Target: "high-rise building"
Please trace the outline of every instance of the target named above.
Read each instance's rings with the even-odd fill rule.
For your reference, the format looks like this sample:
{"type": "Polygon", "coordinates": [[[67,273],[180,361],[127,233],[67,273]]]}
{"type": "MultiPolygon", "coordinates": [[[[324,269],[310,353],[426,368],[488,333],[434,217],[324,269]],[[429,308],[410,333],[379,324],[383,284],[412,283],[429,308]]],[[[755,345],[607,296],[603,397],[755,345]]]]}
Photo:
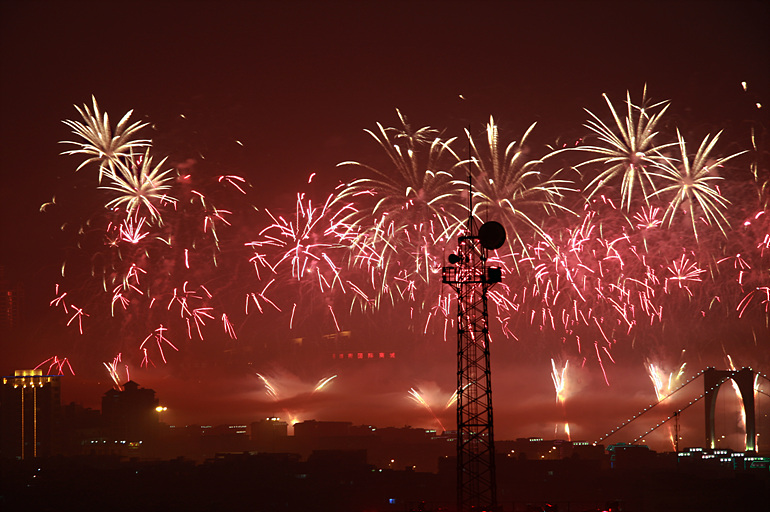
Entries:
{"type": "Polygon", "coordinates": [[[288,432],[288,423],[276,417],[271,417],[256,422],[252,422],[250,426],[251,430],[251,440],[258,451],[276,451],[283,447],[287,446],[288,432]]]}
{"type": "Polygon", "coordinates": [[[156,409],[159,402],[153,389],[141,388],[135,381],[129,381],[123,385],[123,390],[111,389],[104,394],[102,400],[102,419],[105,436],[108,442],[137,445],[153,437],[157,432],[159,424],[159,415],[156,409]]]}
{"type": "Polygon", "coordinates": [[[14,376],[3,376],[2,394],[0,398],[0,444],[2,457],[22,459],[52,455],[56,450],[56,444],[61,412],[60,391],[60,375],[43,375],[42,370],[16,370],[14,376]]]}
{"type": "Polygon", "coordinates": [[[352,422],[332,421],[325,421],[308,420],[294,424],[294,436],[298,439],[317,439],[327,437],[339,437],[349,435],[352,427],[352,422]]]}

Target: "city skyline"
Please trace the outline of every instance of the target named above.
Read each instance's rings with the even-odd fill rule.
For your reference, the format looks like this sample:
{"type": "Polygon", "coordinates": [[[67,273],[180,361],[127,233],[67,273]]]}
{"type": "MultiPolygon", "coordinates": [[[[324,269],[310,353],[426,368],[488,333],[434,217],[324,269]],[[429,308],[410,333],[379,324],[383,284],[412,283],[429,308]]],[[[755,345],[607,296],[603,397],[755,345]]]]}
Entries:
{"type": "MultiPolygon", "coordinates": [[[[524,155],[545,159],[544,173],[591,159],[583,153],[550,154],[546,147],[597,139],[592,120],[616,129],[609,111],[626,116],[626,95],[636,105],[671,101],[659,128],[675,146],[679,128],[692,155],[704,138],[722,132],[711,156],[718,159],[748,151],[724,163],[724,194],[731,194],[731,233],[737,233],[756,195],[751,186],[751,165],[767,174],[768,37],[763,27],[769,8],[761,2],[657,3],[562,2],[394,3],[385,9],[338,1],[321,8],[307,3],[249,5],[233,2],[220,9],[207,2],[138,3],[128,12],[86,1],[65,8],[46,1],[29,6],[13,1],[3,6],[2,64],[15,79],[2,84],[2,168],[7,177],[2,193],[5,280],[24,289],[24,326],[2,334],[3,373],[66,357],[75,374],[63,367],[63,399],[91,406],[113,381],[134,380],[164,396],[169,421],[214,423],[270,416],[345,420],[362,423],[454,428],[454,410],[447,406],[455,386],[454,302],[437,322],[433,301],[405,299],[407,287],[395,294],[401,274],[382,274],[391,291],[376,298],[358,275],[348,277],[342,292],[331,271],[315,274],[317,283],[294,283],[291,265],[275,275],[283,280],[269,285],[270,268],[249,261],[271,248],[258,244],[285,234],[266,230],[282,216],[298,227],[304,211],[321,210],[333,194],[353,203],[376,176],[366,166],[397,176],[378,142],[392,133],[378,128],[432,128],[463,160],[470,150],[464,129],[481,149],[492,115],[503,144],[518,140],[535,121],[524,155]],[[189,186],[176,179],[173,193],[184,192],[153,245],[145,242],[135,254],[158,255],[160,243],[190,239],[164,261],[178,266],[157,300],[167,311],[128,312],[98,276],[110,235],[102,231],[111,198],[93,164],[74,171],[86,157],[59,154],[74,149],[71,123],[84,121],[74,107],[96,110],[95,100],[115,125],[131,109],[131,122],[149,123],[137,135],[151,139],[154,165],[166,156],[175,176],[192,175],[189,186]],[[195,317],[183,318],[183,285],[197,280],[214,296],[195,317]],[[220,231],[215,244],[209,232],[183,222],[205,210],[220,231]],[[180,271],[193,248],[208,255],[205,271],[180,271]],[[198,208],[191,191],[205,191],[207,203],[198,208]],[[417,390],[431,408],[419,403],[409,391],[417,390]],[[221,328],[231,320],[234,336],[221,328]],[[752,149],[751,128],[760,147],[752,149]],[[334,188],[345,183],[348,196],[334,188]]],[[[759,233],[726,236],[731,253],[714,254],[724,223],[700,224],[701,241],[682,236],[688,226],[674,207],[666,237],[650,237],[650,246],[671,249],[669,267],[682,270],[701,254],[700,277],[680,278],[671,287],[692,280],[676,301],[661,302],[673,315],[660,323],[628,301],[653,326],[603,335],[618,312],[600,298],[582,298],[593,330],[548,328],[565,318],[548,319],[545,309],[518,318],[505,300],[529,308],[508,269],[504,299],[495,303],[492,360],[496,429],[503,438],[543,434],[570,425],[573,439],[592,441],[662,396],[650,373],[688,377],[708,366],[752,366],[768,374],[768,328],[755,299],[745,321],[734,310],[751,291],[713,277],[728,266],[758,290],[770,285],[759,233]],[[750,249],[760,256],[744,274],[739,257],[750,249]],[[557,376],[567,363],[566,388],[559,403],[557,376]],[[715,312],[730,303],[729,325],[715,312]],[[706,266],[728,254],[734,261],[706,266]]],[[[581,227],[561,214],[537,220],[558,235],[581,227]]],[[[727,403],[722,431],[740,438],[735,401],[727,403]]],[[[604,210],[596,209],[596,229],[616,229],[604,210]]],[[[430,254],[445,265],[454,237],[430,254]]],[[[700,415],[684,431],[698,440],[702,426],[700,415]]],[[[427,278],[423,294],[449,294],[427,278]]],[[[611,198],[622,212],[626,197],[617,186],[611,198]]],[[[147,268],[156,290],[165,270],[147,268]]],[[[328,256],[340,267],[343,261],[336,246],[328,256]]],[[[579,186],[590,194],[593,175],[579,186]]]]}

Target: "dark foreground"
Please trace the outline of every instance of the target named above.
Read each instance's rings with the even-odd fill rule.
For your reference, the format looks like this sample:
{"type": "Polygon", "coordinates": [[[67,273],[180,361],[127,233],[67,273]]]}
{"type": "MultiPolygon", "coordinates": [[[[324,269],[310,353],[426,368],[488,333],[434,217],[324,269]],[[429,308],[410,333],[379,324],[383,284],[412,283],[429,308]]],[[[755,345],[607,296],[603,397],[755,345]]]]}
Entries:
{"type": "MultiPolygon", "coordinates": [[[[67,457],[3,462],[0,483],[0,510],[64,511],[68,510],[153,511],[298,511],[302,512],[389,511],[452,511],[455,505],[455,466],[451,457],[440,461],[438,473],[381,469],[366,463],[366,455],[356,451],[318,451],[305,460],[294,454],[226,454],[199,464],[182,458],[168,461],[128,460],[113,456],[67,457]]],[[[722,465],[686,463],[672,455],[644,461],[585,460],[578,458],[555,460],[525,460],[500,457],[497,466],[500,511],[567,511],[572,512],[606,510],[638,512],[693,511],[766,511],[770,505],[770,471],[766,468],[738,469],[722,465]]]]}

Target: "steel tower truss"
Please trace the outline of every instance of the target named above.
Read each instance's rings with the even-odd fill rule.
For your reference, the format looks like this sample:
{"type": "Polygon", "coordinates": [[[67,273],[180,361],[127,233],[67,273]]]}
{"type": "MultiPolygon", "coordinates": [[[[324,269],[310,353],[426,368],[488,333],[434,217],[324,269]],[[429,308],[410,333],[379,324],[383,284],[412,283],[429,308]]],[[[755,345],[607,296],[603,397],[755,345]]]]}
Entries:
{"type": "Polygon", "coordinates": [[[458,237],[458,250],[453,262],[457,265],[443,268],[443,282],[452,286],[458,294],[458,311],[457,426],[458,431],[457,446],[458,467],[457,476],[457,500],[459,512],[480,511],[490,511],[496,508],[496,483],[494,453],[493,418],[488,324],[487,291],[490,286],[499,280],[499,269],[486,267],[487,249],[483,247],[478,236],[474,234],[458,237]]]}

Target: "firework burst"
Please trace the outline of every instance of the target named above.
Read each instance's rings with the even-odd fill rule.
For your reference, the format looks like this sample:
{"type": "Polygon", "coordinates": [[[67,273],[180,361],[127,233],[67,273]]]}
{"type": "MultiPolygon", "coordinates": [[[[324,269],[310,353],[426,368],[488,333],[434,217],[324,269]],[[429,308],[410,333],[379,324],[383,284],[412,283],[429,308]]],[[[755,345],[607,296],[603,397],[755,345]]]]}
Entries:
{"type": "MultiPolygon", "coordinates": [[[[174,360],[186,341],[209,339],[215,326],[226,343],[248,344],[255,337],[242,327],[253,314],[263,338],[267,324],[335,331],[353,329],[358,316],[392,315],[425,332],[435,332],[443,320],[444,339],[454,326],[452,295],[441,288],[441,268],[466,219],[501,221],[510,235],[507,248],[490,254],[488,263],[503,268],[504,279],[489,295],[497,320],[489,329],[510,339],[538,339],[537,349],[600,368],[608,385],[620,346],[652,351],[665,342],[686,345],[716,326],[735,320],[750,323],[755,342],[767,334],[770,232],[760,167],[752,167],[743,182],[716,173],[740,153],[722,158],[714,155],[718,137],[706,137],[695,155],[689,155],[680,133],[674,149],[658,142],[657,130],[668,103],[633,105],[627,92],[627,113],[619,112],[605,95],[613,121],[606,125],[593,112],[587,125],[599,142],[538,156],[530,143],[536,125],[528,126],[519,141],[504,142],[495,119],[490,117],[480,138],[465,131],[469,144],[468,158],[460,159],[453,146],[458,140],[428,126],[414,130],[399,111],[398,126],[366,130],[382,151],[383,165],[346,161],[339,165],[363,171],[364,176],[317,196],[301,192],[287,204],[262,207],[232,202],[231,193],[246,202],[247,180],[229,173],[204,181],[195,166],[170,164],[154,155],[148,141],[135,138],[143,123],[130,123],[127,113],[113,130],[98,107],[78,109],[84,122],[66,122],[83,141],[66,154],[79,154],[99,166],[96,212],[77,227],[77,250],[51,303],[73,332],[87,334],[96,322],[119,323],[120,347],[98,357],[101,362],[121,350],[126,362],[137,349],[143,367],[174,360]],[[552,155],[593,153],[590,159],[551,173],[552,155]],[[562,178],[575,167],[583,173],[579,184],[562,178]],[[758,204],[737,201],[756,192],[761,190],[758,204]],[[242,212],[258,212],[256,223],[242,212]]],[[[566,371],[551,361],[557,398],[564,407],[566,371]]],[[[425,392],[414,388],[411,399],[435,413],[440,410],[425,392]]],[[[105,365],[118,386],[118,361],[105,365]]],[[[42,209],[55,212],[64,200],[57,198],[42,209]]],[[[54,368],[69,367],[53,358],[54,368]]],[[[319,381],[315,393],[330,383],[319,381]]]]}
{"type": "MultiPolygon", "coordinates": [[[[557,211],[571,212],[559,202],[570,189],[571,181],[559,179],[553,176],[544,180],[541,170],[543,161],[538,159],[529,159],[528,137],[535,127],[534,123],[526,130],[520,142],[514,141],[506,145],[501,143],[497,124],[491,116],[486,128],[486,146],[481,146],[474,141],[470,133],[466,130],[472,154],[470,162],[476,170],[476,178],[474,182],[472,216],[482,221],[486,218],[496,219],[504,223],[513,240],[518,241],[518,251],[527,250],[521,232],[532,232],[544,239],[549,239],[540,225],[539,216],[535,216],[538,210],[547,216],[557,211]]],[[[516,250],[510,240],[509,247],[511,254],[516,250]]],[[[455,181],[457,187],[462,186],[462,181],[455,181]]],[[[459,162],[460,166],[468,162],[459,162]]]]}
{"type": "Polygon", "coordinates": [[[252,252],[251,262],[258,282],[267,284],[258,291],[247,293],[246,308],[250,304],[263,312],[263,305],[269,305],[272,310],[288,313],[290,329],[298,323],[295,319],[300,316],[307,318],[321,306],[322,310],[334,317],[334,323],[339,331],[333,307],[337,297],[352,294],[360,298],[364,305],[370,302],[369,295],[356,283],[347,263],[350,253],[349,243],[355,238],[344,219],[349,216],[353,207],[348,203],[341,202],[336,194],[330,194],[323,203],[317,204],[304,193],[298,193],[293,214],[282,215],[266,210],[266,214],[272,222],[258,233],[258,237],[246,243],[252,252]],[[278,298],[266,292],[274,284],[278,298]]]}
{"type": "Polygon", "coordinates": [[[621,206],[629,211],[634,194],[634,188],[638,185],[645,200],[655,189],[650,173],[651,168],[665,160],[659,152],[672,144],[656,145],[654,140],[658,134],[657,127],[670,104],[666,101],[649,105],[644,88],[641,106],[633,105],[628,91],[626,101],[627,108],[626,117],[622,119],[606,94],[603,95],[612,115],[614,126],[607,124],[591,111],[586,109],[591,118],[585,126],[595,134],[602,145],[578,146],[567,150],[592,153],[600,156],[581,163],[578,167],[599,165],[602,171],[586,186],[590,199],[613,180],[621,176],[621,206]]]}
{"type": "Polygon", "coordinates": [[[135,159],[133,155],[129,155],[125,160],[112,160],[107,163],[106,175],[110,183],[99,188],[112,191],[120,194],[105,205],[109,208],[118,207],[125,207],[127,217],[138,217],[143,208],[153,220],[161,221],[160,212],[156,204],[165,203],[172,203],[176,201],[169,193],[173,181],[172,169],[161,170],[167,158],[162,159],[154,168],[152,164],[152,158],[147,147],[144,155],[135,159]]]}
{"type": "Polygon", "coordinates": [[[700,217],[708,224],[717,226],[724,235],[729,224],[723,212],[729,203],[720,193],[715,182],[725,179],[718,174],[726,162],[743,153],[737,153],[726,157],[714,158],[711,153],[719,138],[720,133],[710,139],[707,135],[692,160],[688,156],[685,140],[677,129],[678,147],[681,156],[677,159],[665,158],[655,163],[655,168],[661,171],[650,173],[660,178],[667,184],[650,195],[671,195],[663,220],[670,226],[676,214],[681,212],[689,217],[696,240],[698,239],[697,223],[700,217]]]}
{"type": "Polygon", "coordinates": [[[167,359],[164,348],[179,349],[170,340],[202,338],[213,318],[222,318],[222,330],[229,339],[237,339],[236,330],[225,307],[233,302],[219,292],[236,279],[235,275],[220,272],[221,259],[243,252],[243,243],[230,245],[231,239],[223,240],[221,230],[232,226],[232,210],[217,207],[212,202],[221,198],[229,199],[233,189],[243,196],[248,186],[243,178],[231,175],[214,177],[214,186],[195,172],[190,162],[177,166],[167,165],[165,157],[155,164],[148,141],[133,139],[142,123],[128,124],[126,114],[112,135],[107,114],[102,115],[95,103],[93,115],[88,108],[78,110],[86,119],[85,129],[75,121],[66,122],[80,135],[90,134],[92,145],[109,143],[109,147],[74,150],[70,154],[81,153],[89,157],[80,167],[99,158],[100,172],[97,198],[103,201],[77,231],[77,244],[68,258],[69,265],[62,267],[62,291],[57,290],[51,306],[62,309],[67,316],[67,324],[86,336],[90,325],[117,322],[122,353],[127,360],[137,347],[142,366],[154,365],[149,354],[156,351],[164,363],[167,359]],[[142,154],[135,155],[133,149],[144,146],[142,154]],[[123,343],[136,344],[133,351],[123,343]]]}
{"type": "Polygon", "coordinates": [[[443,248],[461,228],[461,189],[448,171],[459,159],[451,147],[454,139],[444,140],[438,136],[438,132],[427,126],[414,131],[399,111],[400,128],[384,128],[379,122],[377,131],[366,130],[386,153],[389,163],[395,171],[384,171],[369,165],[351,161],[343,162],[341,166],[358,166],[377,177],[354,180],[340,194],[340,199],[354,201],[361,206],[345,220],[350,223],[354,250],[353,262],[370,273],[377,300],[388,296],[392,302],[406,298],[414,298],[417,283],[429,284],[437,282],[442,262],[443,248]]]}
{"type": "Polygon", "coordinates": [[[138,132],[149,123],[136,122],[128,124],[132,111],[128,111],[120,120],[113,131],[110,123],[108,114],[100,112],[96,99],[92,95],[93,113],[86,104],[82,108],[74,106],[83,119],[83,122],[68,120],[62,121],[72,129],[74,134],[85,140],[85,142],[64,141],[63,143],[75,145],[76,149],[67,151],[62,154],[83,154],[89,157],[80,164],[76,170],[79,170],[91,162],[99,162],[99,182],[107,171],[107,164],[111,162],[116,163],[125,158],[129,158],[131,151],[135,149],[144,148],[150,145],[151,140],[134,138],[138,132]]]}

